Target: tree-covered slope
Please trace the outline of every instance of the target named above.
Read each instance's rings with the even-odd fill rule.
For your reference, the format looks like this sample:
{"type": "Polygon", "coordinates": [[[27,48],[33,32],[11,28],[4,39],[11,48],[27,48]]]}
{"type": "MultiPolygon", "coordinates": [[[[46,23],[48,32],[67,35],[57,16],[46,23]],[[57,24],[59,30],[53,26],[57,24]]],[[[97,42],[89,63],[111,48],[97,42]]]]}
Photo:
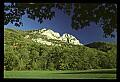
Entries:
{"type": "MultiPolygon", "coordinates": [[[[99,49],[92,48],[82,45],[78,45],[70,44],[66,42],[62,42],[58,40],[54,40],[57,41],[55,42],[61,44],[61,46],[49,45],[38,43],[34,41],[30,38],[26,38],[24,37],[33,31],[24,31],[16,30],[5,28],[4,31],[4,69],[7,70],[73,70],[92,69],[97,69],[112,68],[116,68],[116,65],[117,49],[118,48],[114,47],[110,49],[106,51],[108,52],[104,52],[99,49]]],[[[49,39],[48,41],[53,41],[54,43],[53,39],[49,39]]],[[[40,37],[45,39],[44,36],[42,36],[40,37]]]]}
{"type": "Polygon", "coordinates": [[[94,48],[98,50],[98,49],[104,52],[107,52],[107,50],[111,50],[113,48],[117,48],[117,43],[115,42],[95,42],[85,45],[86,46],[92,48],[94,48]]]}

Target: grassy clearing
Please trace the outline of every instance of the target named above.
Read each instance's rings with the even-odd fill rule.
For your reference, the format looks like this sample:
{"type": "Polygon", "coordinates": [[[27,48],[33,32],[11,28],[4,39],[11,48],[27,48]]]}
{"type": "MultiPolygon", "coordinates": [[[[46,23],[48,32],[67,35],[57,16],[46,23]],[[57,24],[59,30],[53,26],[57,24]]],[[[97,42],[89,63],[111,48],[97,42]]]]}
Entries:
{"type": "Polygon", "coordinates": [[[4,71],[4,78],[10,78],[15,79],[13,78],[26,79],[116,79],[116,69],[95,69],[93,70],[87,70],[73,71],[74,70],[70,71],[72,70],[62,71],[4,71]]]}

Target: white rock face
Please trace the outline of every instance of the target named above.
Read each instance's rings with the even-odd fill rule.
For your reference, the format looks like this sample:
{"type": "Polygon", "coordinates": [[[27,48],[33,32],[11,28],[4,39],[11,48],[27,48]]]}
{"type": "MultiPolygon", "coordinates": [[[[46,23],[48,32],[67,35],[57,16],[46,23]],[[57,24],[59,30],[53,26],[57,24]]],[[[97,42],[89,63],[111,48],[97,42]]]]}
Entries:
{"type": "Polygon", "coordinates": [[[29,35],[26,35],[25,38],[29,38],[29,35]]]}
{"type": "Polygon", "coordinates": [[[49,42],[45,40],[41,39],[43,38],[38,38],[36,39],[32,39],[33,41],[43,44],[55,46],[61,46],[61,44],[55,44],[51,42],[49,42]]]}
{"type": "Polygon", "coordinates": [[[47,39],[55,39],[60,38],[60,34],[52,31],[53,30],[48,30],[40,34],[45,35],[49,38],[47,39]]]}
{"type": "Polygon", "coordinates": [[[52,42],[48,42],[48,41],[41,39],[43,38],[38,38],[36,39],[32,39],[33,41],[44,44],[51,45],[52,45],[52,42]]]}
{"type": "Polygon", "coordinates": [[[70,43],[77,45],[83,45],[78,41],[80,40],[78,40],[73,36],[69,34],[66,33],[62,35],[62,41],[70,43]]]}
{"type": "MultiPolygon", "coordinates": [[[[38,30],[40,31],[35,31],[29,34],[33,34],[36,35],[34,34],[39,33],[39,35],[46,36],[48,40],[49,39],[52,39],[64,42],[71,43],[75,45],[84,45],[80,43],[79,40],[78,40],[73,36],[69,34],[66,33],[61,36],[60,35],[58,32],[55,32],[52,30],[44,28],[45,29],[38,30]]],[[[38,37],[37,39],[33,38],[32,39],[33,41],[44,44],[48,45],[61,46],[60,44],[55,44],[52,42],[46,41],[45,39],[38,37]]],[[[29,38],[31,36],[28,35],[26,36],[25,37],[25,38],[29,38]]]]}

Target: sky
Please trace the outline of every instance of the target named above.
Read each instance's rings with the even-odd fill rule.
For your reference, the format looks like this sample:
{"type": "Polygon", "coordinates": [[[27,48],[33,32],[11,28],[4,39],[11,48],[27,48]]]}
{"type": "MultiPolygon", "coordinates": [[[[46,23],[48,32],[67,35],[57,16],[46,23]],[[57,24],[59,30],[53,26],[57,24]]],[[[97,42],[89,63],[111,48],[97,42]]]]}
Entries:
{"type": "Polygon", "coordinates": [[[72,30],[71,23],[71,16],[69,16],[65,14],[59,10],[57,10],[55,14],[55,17],[53,19],[49,20],[44,20],[42,24],[41,24],[35,20],[35,21],[28,18],[27,17],[26,13],[22,18],[23,26],[17,27],[16,27],[12,24],[9,23],[8,25],[4,25],[4,27],[16,29],[21,30],[36,30],[44,28],[47,28],[59,33],[60,33],[61,37],[64,33],[68,33],[76,37],[76,40],[77,38],[80,42],[80,43],[84,44],[88,44],[94,42],[100,41],[111,42],[117,42],[117,37],[115,38],[109,38],[111,37],[105,38],[103,36],[103,32],[102,28],[99,27],[94,23],[93,22],[89,25],[91,26],[85,27],[82,29],[77,30],[73,29],[72,30]]]}

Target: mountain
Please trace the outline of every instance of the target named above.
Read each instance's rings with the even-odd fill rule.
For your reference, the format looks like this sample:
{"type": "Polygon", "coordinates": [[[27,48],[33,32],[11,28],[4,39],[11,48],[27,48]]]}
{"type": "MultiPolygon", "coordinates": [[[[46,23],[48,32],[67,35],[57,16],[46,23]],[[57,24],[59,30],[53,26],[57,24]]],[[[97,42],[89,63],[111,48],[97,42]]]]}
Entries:
{"type": "Polygon", "coordinates": [[[74,36],[67,33],[66,33],[61,36],[60,35],[58,32],[54,32],[53,30],[44,28],[43,29],[37,30],[35,30],[29,33],[25,36],[25,38],[29,38],[34,41],[42,44],[51,45],[59,45],[60,46],[62,42],[65,42],[70,44],[79,45],[84,45],[80,43],[79,40],[77,40],[74,36]]]}
{"type": "Polygon", "coordinates": [[[76,70],[95,69],[107,69],[116,68],[117,51],[117,47],[116,44],[118,43],[104,42],[94,42],[90,44],[84,45],[83,45],[72,35],[66,33],[61,36],[60,35],[58,32],[54,32],[53,30],[49,29],[32,30],[30,31],[16,30],[8,28],[4,28],[4,70],[76,70]]]}

